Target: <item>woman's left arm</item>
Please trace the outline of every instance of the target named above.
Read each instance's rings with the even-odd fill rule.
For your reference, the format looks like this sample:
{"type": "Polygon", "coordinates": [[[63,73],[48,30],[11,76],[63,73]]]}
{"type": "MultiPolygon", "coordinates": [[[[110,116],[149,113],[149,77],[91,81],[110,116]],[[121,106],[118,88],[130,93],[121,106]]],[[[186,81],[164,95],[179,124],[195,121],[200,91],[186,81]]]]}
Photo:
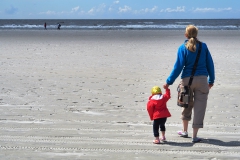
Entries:
{"type": "Polygon", "coordinates": [[[213,85],[215,80],[215,74],[214,63],[211,55],[207,47],[207,56],[206,61],[207,59],[206,65],[207,63],[207,69],[209,76],[209,80],[208,81],[209,85],[212,85],[208,87],[210,87],[210,89],[213,85]]]}

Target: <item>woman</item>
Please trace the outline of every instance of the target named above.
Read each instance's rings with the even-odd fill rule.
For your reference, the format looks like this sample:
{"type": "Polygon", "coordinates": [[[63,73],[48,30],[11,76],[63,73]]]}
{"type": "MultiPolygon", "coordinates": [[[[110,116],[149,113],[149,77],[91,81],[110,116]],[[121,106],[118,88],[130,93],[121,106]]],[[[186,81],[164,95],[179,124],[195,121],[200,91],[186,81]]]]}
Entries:
{"type": "MultiPolygon", "coordinates": [[[[193,134],[192,138],[193,138],[192,142],[196,143],[201,141],[202,139],[198,138],[197,135],[199,128],[203,128],[203,122],[205,114],[206,109],[209,90],[214,84],[215,76],[214,66],[212,58],[207,46],[205,43],[201,42],[202,43],[202,47],[198,63],[193,79],[192,84],[190,88],[190,99],[189,103],[188,108],[183,108],[181,117],[183,125],[183,130],[178,132],[179,135],[183,137],[188,137],[188,123],[191,119],[192,113],[192,109],[194,113],[192,128],[193,128],[193,134]]],[[[168,86],[173,84],[175,80],[179,75],[182,71],[181,80],[181,85],[188,85],[188,84],[198,51],[199,46],[199,42],[197,38],[198,32],[198,28],[192,25],[186,27],[185,37],[188,39],[178,48],[177,59],[173,69],[170,75],[167,79],[164,87],[168,87],[168,86]]]]}

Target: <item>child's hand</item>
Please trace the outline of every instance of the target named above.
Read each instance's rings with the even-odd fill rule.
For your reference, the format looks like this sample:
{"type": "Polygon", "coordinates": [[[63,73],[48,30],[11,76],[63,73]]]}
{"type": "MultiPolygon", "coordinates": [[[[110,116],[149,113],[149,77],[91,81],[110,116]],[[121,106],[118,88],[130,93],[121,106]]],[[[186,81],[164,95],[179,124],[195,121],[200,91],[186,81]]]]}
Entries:
{"type": "Polygon", "coordinates": [[[168,84],[164,84],[163,87],[164,89],[168,89],[169,85],[168,84]]]}

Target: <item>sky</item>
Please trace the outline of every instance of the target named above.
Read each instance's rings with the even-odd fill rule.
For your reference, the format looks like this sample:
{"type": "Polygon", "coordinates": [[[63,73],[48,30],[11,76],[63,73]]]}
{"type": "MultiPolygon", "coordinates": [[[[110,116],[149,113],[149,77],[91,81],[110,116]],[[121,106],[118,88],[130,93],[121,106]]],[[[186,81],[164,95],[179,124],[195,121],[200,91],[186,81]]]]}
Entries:
{"type": "Polygon", "coordinates": [[[0,19],[232,19],[240,19],[240,0],[0,0],[0,19]]]}

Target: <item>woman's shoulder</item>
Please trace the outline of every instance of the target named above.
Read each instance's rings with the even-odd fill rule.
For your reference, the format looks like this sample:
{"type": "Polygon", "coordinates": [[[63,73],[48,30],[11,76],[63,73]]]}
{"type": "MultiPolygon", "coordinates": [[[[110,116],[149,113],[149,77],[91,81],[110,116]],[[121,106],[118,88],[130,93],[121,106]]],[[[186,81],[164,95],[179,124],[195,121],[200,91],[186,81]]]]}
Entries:
{"type": "Polygon", "coordinates": [[[182,50],[186,49],[185,44],[185,42],[181,44],[178,49],[181,50],[182,50]]]}
{"type": "Polygon", "coordinates": [[[203,51],[208,52],[209,52],[207,44],[201,41],[202,46],[201,47],[203,51]]]}
{"type": "Polygon", "coordinates": [[[207,47],[207,44],[205,42],[201,41],[199,42],[203,45],[201,46],[207,47]]]}

